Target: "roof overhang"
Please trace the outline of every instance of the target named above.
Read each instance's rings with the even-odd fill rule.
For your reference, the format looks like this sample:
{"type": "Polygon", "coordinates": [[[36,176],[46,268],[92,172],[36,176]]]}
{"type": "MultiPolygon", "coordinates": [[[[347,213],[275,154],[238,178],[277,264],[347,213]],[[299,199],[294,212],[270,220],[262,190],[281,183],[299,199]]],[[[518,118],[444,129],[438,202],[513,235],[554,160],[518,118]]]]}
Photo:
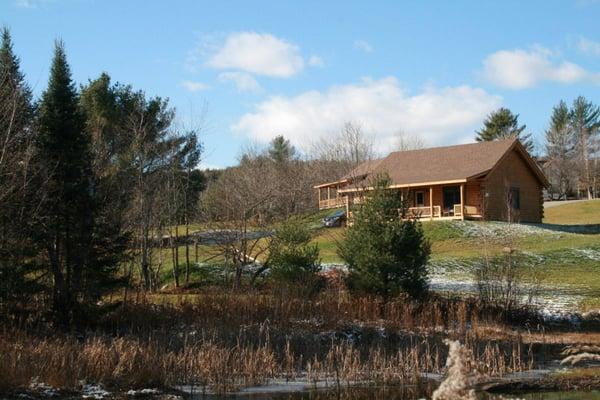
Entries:
{"type": "MultiPolygon", "coordinates": [[[[464,178],[465,179],[459,179],[440,181],[421,182],[402,184],[395,184],[388,186],[388,189],[400,189],[415,188],[433,186],[443,185],[456,184],[466,183],[468,179],[464,178]]],[[[370,191],[374,189],[372,186],[367,187],[359,187],[339,190],[340,193],[345,193],[366,191],[370,191]]]]}
{"type": "Polygon", "coordinates": [[[342,180],[331,182],[325,183],[318,185],[312,187],[315,189],[317,189],[327,187],[333,187],[341,184],[345,184],[350,182],[350,179],[342,179],[342,180]]]}

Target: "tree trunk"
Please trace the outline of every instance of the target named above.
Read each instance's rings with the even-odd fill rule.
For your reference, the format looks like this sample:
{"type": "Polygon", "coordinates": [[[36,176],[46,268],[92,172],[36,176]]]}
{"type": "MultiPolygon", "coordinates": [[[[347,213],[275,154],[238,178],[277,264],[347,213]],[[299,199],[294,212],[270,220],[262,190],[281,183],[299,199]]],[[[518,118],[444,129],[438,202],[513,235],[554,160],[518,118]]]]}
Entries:
{"type": "Polygon", "coordinates": [[[179,269],[177,253],[177,248],[171,231],[169,231],[170,245],[172,254],[173,272],[173,276],[175,284],[175,287],[179,288],[179,269]]]}
{"type": "Polygon", "coordinates": [[[186,264],[185,279],[186,285],[189,284],[190,270],[190,264],[189,243],[189,225],[188,220],[186,214],[185,223],[186,223],[185,230],[185,252],[186,264]]]}

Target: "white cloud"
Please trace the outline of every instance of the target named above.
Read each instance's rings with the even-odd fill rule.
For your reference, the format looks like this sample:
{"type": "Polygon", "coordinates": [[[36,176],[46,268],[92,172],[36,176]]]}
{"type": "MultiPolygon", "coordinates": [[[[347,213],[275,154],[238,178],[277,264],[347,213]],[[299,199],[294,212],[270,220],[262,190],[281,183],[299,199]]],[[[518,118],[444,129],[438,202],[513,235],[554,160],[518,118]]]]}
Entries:
{"type": "Polygon", "coordinates": [[[366,53],[370,53],[374,51],[374,50],[370,43],[369,43],[365,40],[359,39],[361,40],[355,40],[354,43],[354,47],[366,53]]]}
{"type": "Polygon", "coordinates": [[[266,33],[246,32],[238,32],[229,34],[221,48],[209,58],[207,65],[217,69],[224,69],[239,70],[259,75],[281,78],[291,77],[304,69],[304,61],[299,51],[299,47],[289,42],[266,33]]]}
{"type": "Polygon", "coordinates": [[[231,127],[233,131],[247,135],[254,140],[267,143],[275,134],[283,134],[299,147],[304,147],[311,142],[338,131],[345,121],[359,122],[369,134],[373,135],[380,151],[389,151],[395,141],[395,132],[401,130],[412,135],[419,135],[431,144],[464,142],[472,140],[474,129],[480,125],[485,115],[500,105],[501,99],[497,96],[490,95],[482,89],[465,86],[440,88],[430,87],[413,96],[405,91],[394,76],[376,80],[365,78],[359,83],[332,87],[325,91],[308,91],[294,97],[274,96],[256,105],[255,110],[244,115],[231,127]]]}
{"type": "Polygon", "coordinates": [[[498,86],[511,89],[520,89],[532,87],[541,82],[548,81],[563,83],[574,83],[587,80],[598,81],[599,75],[589,72],[580,66],[569,61],[555,62],[556,56],[549,50],[542,47],[537,47],[530,50],[521,50],[523,49],[497,51],[486,58],[483,63],[483,78],[498,86]]]}
{"type": "Polygon", "coordinates": [[[224,72],[219,74],[219,80],[222,82],[233,82],[236,86],[239,91],[258,91],[262,89],[256,79],[250,74],[243,72],[224,72]]]}
{"type": "Polygon", "coordinates": [[[209,86],[204,83],[200,82],[193,81],[187,80],[181,81],[181,85],[187,90],[191,92],[196,92],[209,89],[209,86]]]}
{"type": "Polygon", "coordinates": [[[308,64],[313,67],[322,67],[324,66],[324,62],[322,58],[316,55],[311,55],[308,60],[308,64]]]}
{"type": "Polygon", "coordinates": [[[591,40],[584,37],[580,37],[578,42],[577,47],[582,53],[595,56],[600,56],[600,42],[591,40]]]}

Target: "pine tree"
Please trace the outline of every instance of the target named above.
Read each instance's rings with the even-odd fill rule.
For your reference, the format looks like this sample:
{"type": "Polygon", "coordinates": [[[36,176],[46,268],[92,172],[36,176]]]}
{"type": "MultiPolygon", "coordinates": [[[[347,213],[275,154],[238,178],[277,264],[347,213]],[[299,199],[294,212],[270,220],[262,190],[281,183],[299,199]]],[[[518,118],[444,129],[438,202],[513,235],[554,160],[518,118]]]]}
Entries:
{"type": "Polygon", "coordinates": [[[36,267],[32,256],[34,252],[32,240],[32,220],[37,209],[38,191],[31,183],[31,177],[35,176],[35,170],[30,160],[30,150],[32,139],[32,120],[34,112],[31,93],[20,70],[19,59],[14,53],[9,29],[2,29],[0,48],[0,308],[4,303],[9,311],[15,308],[18,303],[25,304],[29,296],[35,293],[40,287],[28,278],[36,267]]]}
{"type": "Polygon", "coordinates": [[[269,155],[271,159],[275,162],[279,164],[283,164],[289,162],[294,158],[296,154],[296,150],[284,136],[280,135],[274,138],[271,142],[269,150],[269,155]]]}
{"type": "Polygon", "coordinates": [[[418,298],[427,292],[427,271],[426,266],[430,253],[430,245],[424,235],[420,222],[413,220],[401,220],[399,211],[405,208],[398,191],[388,189],[390,182],[389,177],[378,177],[366,202],[360,209],[354,211],[353,224],[348,230],[338,249],[338,253],[347,264],[349,269],[348,283],[350,288],[382,296],[385,301],[402,292],[418,298]]]}
{"type": "Polygon", "coordinates": [[[573,132],[571,128],[569,110],[567,104],[561,100],[558,105],[553,108],[550,124],[545,136],[546,140],[547,168],[546,168],[551,184],[551,190],[558,194],[560,198],[565,198],[572,187],[572,176],[573,138],[573,132]]]}
{"type": "Polygon", "coordinates": [[[90,261],[93,224],[92,180],[90,160],[89,138],[85,131],[85,121],[78,104],[79,99],[66,58],[63,42],[57,41],[47,90],[42,94],[37,124],[39,132],[37,142],[38,158],[47,174],[43,179],[48,183],[43,217],[40,226],[42,238],[47,253],[49,268],[53,278],[53,308],[62,324],[66,325],[70,324],[78,311],[78,303],[82,297],[84,270],[90,261]]]}
{"type": "Polygon", "coordinates": [[[597,186],[596,182],[597,178],[593,170],[593,157],[599,150],[598,139],[600,128],[600,108],[591,102],[580,96],[574,100],[570,114],[571,126],[575,140],[575,146],[578,156],[578,169],[580,184],[586,192],[588,199],[592,199],[597,186]]]}
{"type": "Polygon", "coordinates": [[[487,141],[500,140],[512,138],[518,138],[528,151],[532,152],[534,148],[533,143],[531,139],[531,135],[522,133],[526,130],[526,125],[519,125],[518,119],[519,115],[517,114],[513,114],[508,108],[501,108],[490,113],[484,122],[484,126],[482,130],[476,132],[476,141],[487,141]]]}
{"type": "Polygon", "coordinates": [[[20,63],[18,57],[14,54],[11,36],[9,30],[5,28],[2,31],[2,37],[0,47],[0,135],[11,134],[13,135],[24,132],[25,126],[30,123],[33,112],[32,99],[31,91],[25,82],[24,77],[20,69],[20,63]]]}

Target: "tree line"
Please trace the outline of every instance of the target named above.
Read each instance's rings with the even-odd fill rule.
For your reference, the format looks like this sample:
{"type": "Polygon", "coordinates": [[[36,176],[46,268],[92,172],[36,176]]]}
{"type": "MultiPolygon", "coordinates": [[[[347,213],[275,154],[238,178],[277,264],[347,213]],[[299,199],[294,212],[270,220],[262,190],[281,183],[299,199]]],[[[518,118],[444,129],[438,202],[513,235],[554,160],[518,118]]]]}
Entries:
{"type": "MultiPolygon", "coordinates": [[[[582,96],[578,96],[570,106],[562,100],[553,108],[548,128],[545,132],[543,145],[541,149],[542,154],[537,157],[540,164],[550,182],[549,194],[552,198],[563,199],[570,197],[582,197],[590,199],[600,196],[600,107],[582,96]]],[[[512,113],[508,108],[501,108],[488,115],[484,122],[484,127],[476,133],[476,140],[481,141],[505,139],[514,137],[519,138],[528,151],[535,153],[535,147],[530,133],[526,133],[526,125],[521,125],[518,120],[519,115],[512,113]]]]}
{"type": "Polygon", "coordinates": [[[14,53],[10,32],[4,28],[0,48],[0,227],[0,311],[16,316],[31,309],[33,303],[38,311],[49,312],[54,320],[63,325],[68,325],[89,315],[88,310],[105,294],[127,285],[139,275],[143,288],[151,290],[159,283],[153,263],[151,249],[158,234],[169,230],[172,225],[188,225],[197,209],[198,194],[205,184],[204,177],[197,169],[203,148],[195,130],[182,132],[174,126],[175,111],[164,98],[147,96],[143,91],[112,81],[106,73],[78,87],[73,80],[64,45],[60,40],[56,42],[47,86],[39,98],[35,100],[20,68],[20,60],[14,53]]]}

